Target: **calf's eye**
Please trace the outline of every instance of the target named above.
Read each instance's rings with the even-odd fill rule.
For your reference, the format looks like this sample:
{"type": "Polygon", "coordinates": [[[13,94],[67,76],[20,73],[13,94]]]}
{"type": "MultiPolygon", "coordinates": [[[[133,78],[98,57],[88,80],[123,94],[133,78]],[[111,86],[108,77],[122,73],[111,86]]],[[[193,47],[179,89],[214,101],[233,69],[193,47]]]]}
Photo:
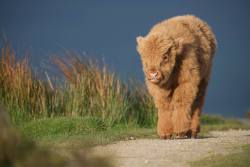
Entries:
{"type": "Polygon", "coordinates": [[[162,61],[160,62],[160,66],[162,66],[167,63],[169,58],[168,55],[164,55],[162,58],[162,61]]]}
{"type": "Polygon", "coordinates": [[[166,61],[168,60],[168,56],[163,56],[163,60],[166,61]]]}

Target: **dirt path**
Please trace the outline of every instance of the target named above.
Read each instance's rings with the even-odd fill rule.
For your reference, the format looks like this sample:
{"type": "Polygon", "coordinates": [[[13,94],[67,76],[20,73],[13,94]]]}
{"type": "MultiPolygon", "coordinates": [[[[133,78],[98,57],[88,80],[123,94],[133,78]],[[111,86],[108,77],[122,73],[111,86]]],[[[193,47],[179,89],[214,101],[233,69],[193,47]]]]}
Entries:
{"type": "Polygon", "coordinates": [[[188,163],[190,161],[198,160],[205,157],[216,154],[226,154],[235,151],[236,146],[245,144],[250,143],[250,130],[231,130],[223,132],[211,132],[211,137],[207,138],[199,139],[188,139],[170,140],[148,139],[142,139],[126,141],[121,141],[114,144],[103,146],[98,146],[93,149],[93,153],[99,155],[112,156],[114,161],[115,166],[122,167],[140,167],[144,166],[157,167],[167,167],[165,166],[174,167],[182,167],[189,166],[188,163]]]}

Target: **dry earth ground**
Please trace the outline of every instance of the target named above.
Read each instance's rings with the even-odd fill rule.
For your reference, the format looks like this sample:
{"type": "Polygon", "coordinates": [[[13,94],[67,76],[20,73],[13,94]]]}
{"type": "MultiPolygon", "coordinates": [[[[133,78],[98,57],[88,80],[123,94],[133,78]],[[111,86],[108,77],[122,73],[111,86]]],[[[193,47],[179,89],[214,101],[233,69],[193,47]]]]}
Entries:
{"type": "Polygon", "coordinates": [[[240,147],[236,147],[246,144],[250,144],[250,130],[230,130],[228,131],[217,131],[211,132],[208,138],[193,139],[166,140],[154,139],[143,139],[123,141],[108,145],[94,147],[92,150],[93,154],[104,156],[111,156],[113,160],[115,166],[122,167],[140,167],[144,166],[155,167],[185,167],[189,166],[189,162],[201,159],[212,155],[234,153],[232,152],[240,151],[240,147]]]}

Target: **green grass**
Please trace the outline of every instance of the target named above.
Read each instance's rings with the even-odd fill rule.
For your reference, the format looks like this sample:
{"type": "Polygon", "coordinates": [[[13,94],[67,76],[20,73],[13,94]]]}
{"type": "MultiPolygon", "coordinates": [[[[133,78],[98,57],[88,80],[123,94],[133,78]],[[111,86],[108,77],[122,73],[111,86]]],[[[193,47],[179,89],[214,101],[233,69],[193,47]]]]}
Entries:
{"type": "Polygon", "coordinates": [[[234,129],[248,129],[250,128],[249,126],[244,124],[240,121],[235,119],[231,119],[227,118],[227,119],[220,116],[210,115],[208,115],[204,114],[201,119],[201,133],[199,133],[203,136],[207,136],[210,130],[211,131],[216,131],[234,129]]]}
{"type": "Polygon", "coordinates": [[[76,147],[88,145],[107,144],[111,143],[115,141],[123,140],[127,140],[131,138],[151,138],[156,137],[156,132],[154,128],[142,128],[136,125],[123,125],[121,124],[114,127],[108,127],[99,119],[95,119],[91,117],[58,117],[54,118],[46,118],[28,122],[22,125],[19,125],[18,127],[24,136],[31,138],[43,144],[47,145],[51,144],[54,146],[58,145],[59,146],[63,144],[65,148],[70,147],[72,147],[72,143],[76,143],[76,147]]]}
{"type": "Polygon", "coordinates": [[[106,167],[111,166],[109,159],[105,158],[97,157],[98,156],[89,155],[88,148],[82,148],[81,152],[78,152],[78,150],[72,150],[70,155],[71,159],[64,154],[60,154],[47,147],[41,147],[41,144],[38,145],[28,137],[23,137],[10,123],[9,117],[2,108],[0,104],[0,167],[31,167],[35,166],[38,167],[51,166],[56,167],[67,166],[82,167],[80,166],[93,167],[105,166],[106,167]]]}
{"type": "MultiPolygon", "coordinates": [[[[17,126],[24,135],[29,138],[33,138],[34,140],[39,142],[41,146],[49,147],[59,149],[76,149],[85,147],[86,145],[90,146],[98,145],[109,144],[116,141],[133,139],[144,138],[158,138],[155,127],[154,126],[145,128],[146,127],[141,127],[136,124],[118,124],[112,127],[107,126],[100,118],[88,117],[81,117],[66,117],[44,118],[31,121],[25,123],[17,126]]],[[[209,136],[209,131],[214,130],[243,129],[250,128],[236,120],[230,120],[217,116],[213,116],[205,115],[202,117],[202,121],[201,136],[209,136]]]]}
{"type": "Polygon", "coordinates": [[[198,161],[192,162],[191,161],[191,166],[194,167],[249,167],[250,165],[250,145],[248,144],[249,145],[244,145],[241,152],[239,152],[227,155],[217,155],[206,158],[198,161]]]}

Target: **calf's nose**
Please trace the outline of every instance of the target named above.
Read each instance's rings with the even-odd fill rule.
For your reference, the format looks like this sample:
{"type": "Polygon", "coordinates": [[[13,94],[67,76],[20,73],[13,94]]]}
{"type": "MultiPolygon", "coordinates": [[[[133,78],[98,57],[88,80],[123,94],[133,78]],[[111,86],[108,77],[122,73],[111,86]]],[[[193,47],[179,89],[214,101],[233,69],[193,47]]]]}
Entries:
{"type": "Polygon", "coordinates": [[[158,72],[150,72],[150,76],[153,78],[156,78],[158,74],[158,72]]]}

